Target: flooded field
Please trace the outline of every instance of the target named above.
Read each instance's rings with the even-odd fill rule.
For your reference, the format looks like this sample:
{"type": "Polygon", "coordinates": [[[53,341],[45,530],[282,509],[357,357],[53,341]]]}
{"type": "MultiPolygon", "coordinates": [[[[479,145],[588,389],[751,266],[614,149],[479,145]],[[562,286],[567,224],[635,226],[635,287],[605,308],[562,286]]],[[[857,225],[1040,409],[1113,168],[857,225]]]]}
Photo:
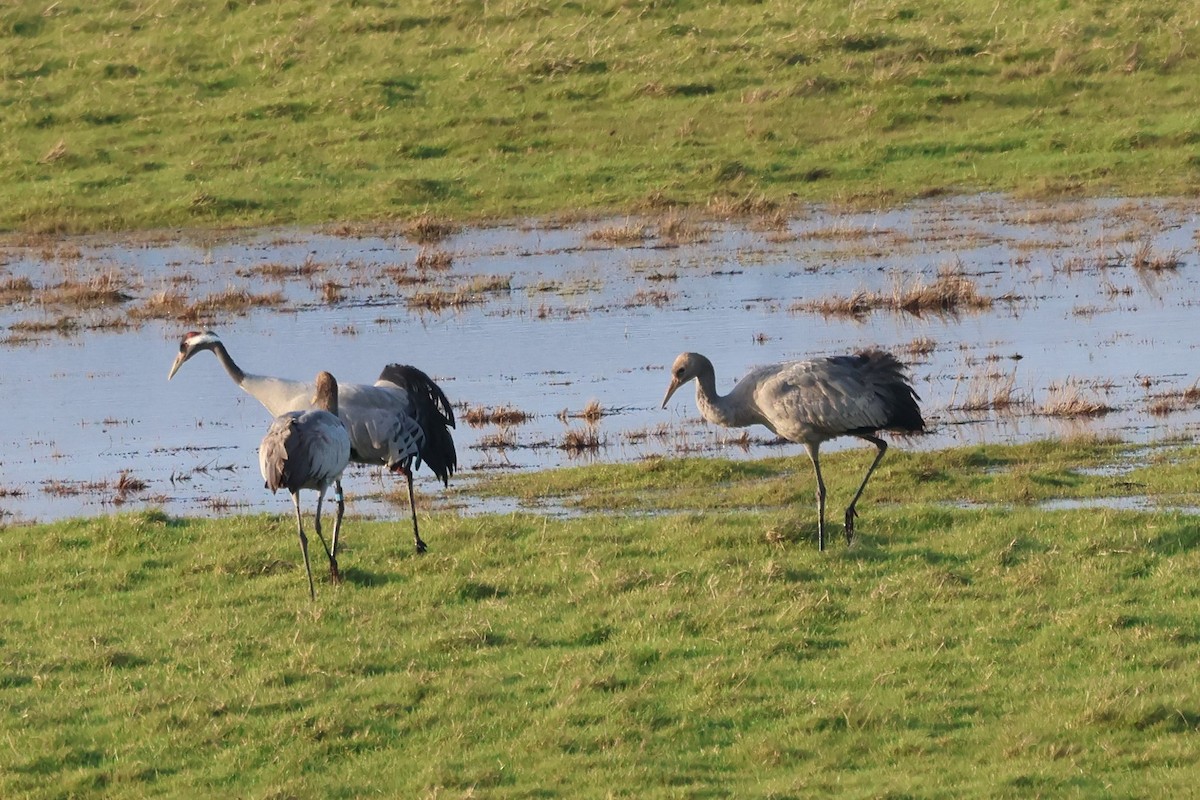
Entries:
{"type": "MultiPolygon", "coordinates": [[[[723,392],[753,365],[882,345],[909,363],[932,433],[900,444],[925,449],[1093,433],[1146,443],[1193,437],[1200,422],[1197,305],[1200,301],[1197,215],[1191,203],[1111,200],[1037,205],[997,196],[925,203],[886,213],[818,210],[794,218],[768,217],[722,223],[675,217],[536,224],[457,231],[343,228],[197,234],[166,232],[132,238],[10,238],[0,246],[0,524],[153,507],[186,516],[290,509],[288,501],[263,490],[255,450],[270,421],[262,406],[238,389],[211,355],[203,352],[166,380],[183,332],[212,328],[245,371],[308,380],[325,368],[345,382],[372,382],[388,362],[411,363],[431,374],[456,405],[460,482],[493,470],[534,470],[569,464],[702,454],[750,457],[803,450],[774,446],[766,429],[717,430],[699,421],[690,386],[660,409],[670,361],[684,349],[710,356],[723,392]]],[[[376,517],[407,515],[403,483],[364,467],[352,467],[345,483],[353,515],[376,517]]],[[[417,491],[423,504],[454,502],[422,470],[417,491]]]]}

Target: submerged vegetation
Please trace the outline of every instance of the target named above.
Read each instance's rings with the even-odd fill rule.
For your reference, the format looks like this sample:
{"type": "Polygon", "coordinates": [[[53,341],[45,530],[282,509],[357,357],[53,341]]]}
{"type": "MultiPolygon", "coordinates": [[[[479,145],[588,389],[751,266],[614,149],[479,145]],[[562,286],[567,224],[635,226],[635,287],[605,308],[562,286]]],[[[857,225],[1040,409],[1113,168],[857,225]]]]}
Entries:
{"type": "Polygon", "coordinates": [[[0,125],[0,229],[61,232],[163,227],[405,220],[415,241],[437,242],[460,221],[529,215],[659,212],[682,206],[715,216],[771,214],[799,200],[886,204],[944,193],[998,190],[1038,196],[1073,194],[1192,194],[1200,171],[1195,154],[1200,15],[1194,3],[1164,2],[1147,11],[1137,0],[1056,5],[989,2],[853,5],[828,0],[812,3],[531,4],[522,0],[483,3],[160,3],[76,2],[8,4],[0,13],[0,63],[6,86],[0,125]]]}

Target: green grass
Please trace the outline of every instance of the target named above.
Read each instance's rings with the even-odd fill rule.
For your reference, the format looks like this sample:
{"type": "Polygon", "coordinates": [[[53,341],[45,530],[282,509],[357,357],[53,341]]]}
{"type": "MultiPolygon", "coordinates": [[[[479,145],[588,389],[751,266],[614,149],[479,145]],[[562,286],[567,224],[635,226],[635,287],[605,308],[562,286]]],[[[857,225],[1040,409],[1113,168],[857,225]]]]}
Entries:
{"type": "MultiPolygon", "coordinates": [[[[1196,674],[1200,525],[1188,513],[1040,509],[1034,501],[961,509],[983,482],[1026,482],[1038,498],[1059,496],[1059,489],[1027,475],[1060,475],[1057,486],[1076,486],[1072,465],[1111,467],[1150,460],[1134,472],[1097,480],[1142,483],[1138,493],[1166,500],[1188,492],[1200,448],[1163,448],[1147,453],[1113,444],[1080,442],[891,455],[862,503],[858,544],[817,553],[811,542],[811,496],[804,461],[753,467],[706,459],[659,466],[624,513],[553,519],[534,515],[430,516],[424,525],[431,552],[416,557],[403,524],[355,523],[348,529],[343,586],[320,581],[312,604],[288,516],[178,521],[153,512],[0,530],[0,588],[6,621],[0,632],[0,791],[3,797],[696,797],[875,797],[1184,796],[1195,783],[1200,706],[1196,674]],[[681,478],[698,482],[711,499],[732,495],[726,509],[663,510],[659,502],[681,478]],[[758,486],[775,469],[803,472],[804,497],[761,498],[758,486]],[[970,473],[957,484],[925,480],[931,463],[970,473]],[[787,519],[796,519],[791,536],[778,535],[787,519]]],[[[830,482],[852,487],[859,464],[851,452],[830,460],[830,482]]],[[[608,467],[548,475],[592,474],[605,485],[608,467]]]]}
{"type": "Polygon", "coordinates": [[[894,0],[866,5],[837,2],[632,3],[444,2],[173,0],[156,3],[66,0],[55,3],[16,2],[0,10],[0,230],[63,231],[403,219],[426,213],[467,220],[565,213],[624,213],[676,205],[722,213],[765,210],[801,200],[889,204],[938,193],[998,190],[1043,197],[1067,194],[1192,195],[1198,182],[1200,10],[1190,2],[914,2],[894,0]]]}

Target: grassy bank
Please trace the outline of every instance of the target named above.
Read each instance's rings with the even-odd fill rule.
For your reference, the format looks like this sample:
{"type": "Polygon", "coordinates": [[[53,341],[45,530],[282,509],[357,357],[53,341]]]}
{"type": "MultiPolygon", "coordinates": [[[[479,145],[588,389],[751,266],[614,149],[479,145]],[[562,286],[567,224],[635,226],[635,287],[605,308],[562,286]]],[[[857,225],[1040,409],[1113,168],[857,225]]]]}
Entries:
{"type": "Polygon", "coordinates": [[[763,211],[801,199],[886,204],[940,192],[995,190],[1050,196],[1067,193],[1192,194],[1198,181],[1200,13],[1194,3],[1124,0],[1067,4],[968,2],[846,4],[835,2],[537,4],[530,2],[270,2],[176,0],[155,3],[69,0],[53,3],[19,2],[0,9],[0,229],[66,231],[408,218],[426,212],[462,220],[569,212],[628,212],[680,205],[727,213],[763,211]]]}
{"type": "MultiPolygon", "coordinates": [[[[70,796],[439,797],[1178,796],[1190,790],[1197,766],[1196,633],[1200,531],[1192,516],[1175,511],[1043,510],[1036,501],[1095,489],[1193,501],[1183,480],[1200,458],[1195,447],[1144,452],[1101,442],[947,451],[934,460],[961,483],[931,477],[925,455],[890,453],[861,507],[859,544],[817,553],[811,543],[811,485],[803,458],[767,465],[794,474],[795,496],[760,491],[775,476],[716,460],[664,462],[642,481],[641,501],[618,504],[634,514],[552,519],[529,515],[435,516],[424,527],[432,550],[417,558],[402,524],[355,524],[348,532],[344,585],[321,583],[312,604],[287,516],[181,521],[150,513],[0,530],[5,618],[0,666],[0,795],[13,798],[70,796]],[[684,475],[726,508],[670,511],[659,502],[684,475]],[[897,490],[908,494],[903,506],[885,499],[897,490]]],[[[840,452],[828,462],[833,504],[840,509],[861,460],[840,452]]]]}

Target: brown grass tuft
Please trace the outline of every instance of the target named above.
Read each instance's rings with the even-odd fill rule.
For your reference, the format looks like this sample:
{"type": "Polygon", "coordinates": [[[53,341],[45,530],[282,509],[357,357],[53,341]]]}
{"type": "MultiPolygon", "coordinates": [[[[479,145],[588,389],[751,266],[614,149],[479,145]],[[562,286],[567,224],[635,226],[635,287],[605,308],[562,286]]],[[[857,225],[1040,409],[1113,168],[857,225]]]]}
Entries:
{"type": "Polygon", "coordinates": [[[989,373],[973,377],[968,384],[966,397],[960,404],[952,400],[948,407],[952,410],[963,411],[1006,411],[1021,406],[1030,405],[1030,400],[1019,395],[1015,388],[1015,370],[1010,374],[989,373]]]}
{"type": "Polygon", "coordinates": [[[414,262],[414,266],[420,270],[425,270],[444,271],[451,268],[453,264],[453,257],[449,252],[442,250],[434,250],[423,248],[418,254],[414,262]]]}
{"type": "Polygon", "coordinates": [[[1060,384],[1054,382],[1049,386],[1047,398],[1036,411],[1039,415],[1058,417],[1088,417],[1101,416],[1116,410],[1091,394],[1076,382],[1068,381],[1060,384]]]}
{"type": "Polygon", "coordinates": [[[568,429],[559,448],[574,454],[597,451],[603,444],[599,436],[592,430],[568,429]]]}
{"type": "Polygon", "coordinates": [[[651,305],[660,308],[666,305],[672,300],[673,296],[671,293],[663,290],[638,290],[625,305],[626,308],[637,308],[651,305]]]}
{"type": "Polygon", "coordinates": [[[943,270],[932,283],[926,283],[919,276],[907,286],[898,282],[891,293],[859,291],[848,297],[834,297],[792,304],[790,311],[813,311],[828,316],[847,316],[858,317],[878,309],[901,311],[917,316],[927,313],[952,314],[965,310],[979,311],[991,308],[994,301],[979,292],[974,282],[964,275],[943,270]]]}
{"type": "Polygon", "coordinates": [[[937,344],[934,340],[928,337],[923,336],[914,339],[907,343],[899,346],[899,350],[911,357],[921,357],[928,356],[936,350],[937,344]]]}
{"type": "Polygon", "coordinates": [[[1193,386],[1185,390],[1155,394],[1148,397],[1147,412],[1154,416],[1165,416],[1169,414],[1194,408],[1200,401],[1200,387],[1193,386]]]}
{"type": "Polygon", "coordinates": [[[9,276],[0,281],[0,305],[4,305],[22,302],[28,302],[32,299],[34,288],[32,281],[26,277],[9,276]]]}
{"type": "Polygon", "coordinates": [[[64,336],[73,334],[78,331],[80,327],[77,319],[73,317],[64,315],[54,319],[40,320],[23,320],[12,323],[9,327],[11,331],[28,334],[49,333],[57,333],[64,336]]]}
{"type": "Polygon", "coordinates": [[[135,477],[129,470],[122,470],[117,480],[114,488],[119,495],[125,495],[144,491],[148,485],[145,481],[135,477]]]}
{"type": "Polygon", "coordinates": [[[39,293],[38,298],[43,303],[68,305],[80,308],[92,308],[118,304],[132,300],[132,296],[123,291],[123,279],[117,272],[107,272],[95,276],[87,280],[78,281],[72,280],[64,281],[39,293]]]}
{"type": "Polygon", "coordinates": [[[721,195],[711,197],[706,203],[706,212],[711,215],[722,218],[727,218],[753,216],[766,216],[778,210],[779,206],[777,202],[767,199],[764,195],[751,193],[741,197],[721,195]]]}
{"type": "Polygon", "coordinates": [[[1155,251],[1152,244],[1149,240],[1144,240],[1129,258],[1133,269],[1158,272],[1177,270],[1182,264],[1181,253],[1177,250],[1161,253],[1155,251]]]}
{"type": "Polygon", "coordinates": [[[704,227],[690,222],[675,214],[669,214],[658,226],[657,234],[664,244],[676,246],[684,244],[697,244],[707,241],[709,237],[708,232],[704,227]]]}
{"type": "Polygon", "coordinates": [[[506,426],[525,423],[531,419],[533,415],[509,405],[490,408],[481,405],[467,409],[463,415],[463,419],[472,427],[482,427],[488,424],[506,426]]]}
{"type": "Polygon", "coordinates": [[[515,436],[511,431],[505,430],[501,430],[494,433],[490,433],[485,435],[480,438],[475,446],[480,449],[509,449],[517,447],[517,441],[515,436]]]}
{"type": "Polygon", "coordinates": [[[630,245],[639,244],[651,237],[648,228],[644,223],[630,223],[623,225],[615,225],[598,228],[587,233],[586,239],[614,246],[630,245]]]}
{"type": "Polygon", "coordinates": [[[406,237],[420,244],[430,244],[442,241],[458,231],[458,226],[451,221],[434,217],[428,214],[423,214],[404,226],[403,232],[406,237]]]}
{"type": "Polygon", "coordinates": [[[485,295],[492,292],[511,290],[511,276],[479,275],[451,290],[438,289],[416,293],[407,299],[407,305],[411,308],[438,312],[451,308],[458,309],[485,302],[485,295]]]}

